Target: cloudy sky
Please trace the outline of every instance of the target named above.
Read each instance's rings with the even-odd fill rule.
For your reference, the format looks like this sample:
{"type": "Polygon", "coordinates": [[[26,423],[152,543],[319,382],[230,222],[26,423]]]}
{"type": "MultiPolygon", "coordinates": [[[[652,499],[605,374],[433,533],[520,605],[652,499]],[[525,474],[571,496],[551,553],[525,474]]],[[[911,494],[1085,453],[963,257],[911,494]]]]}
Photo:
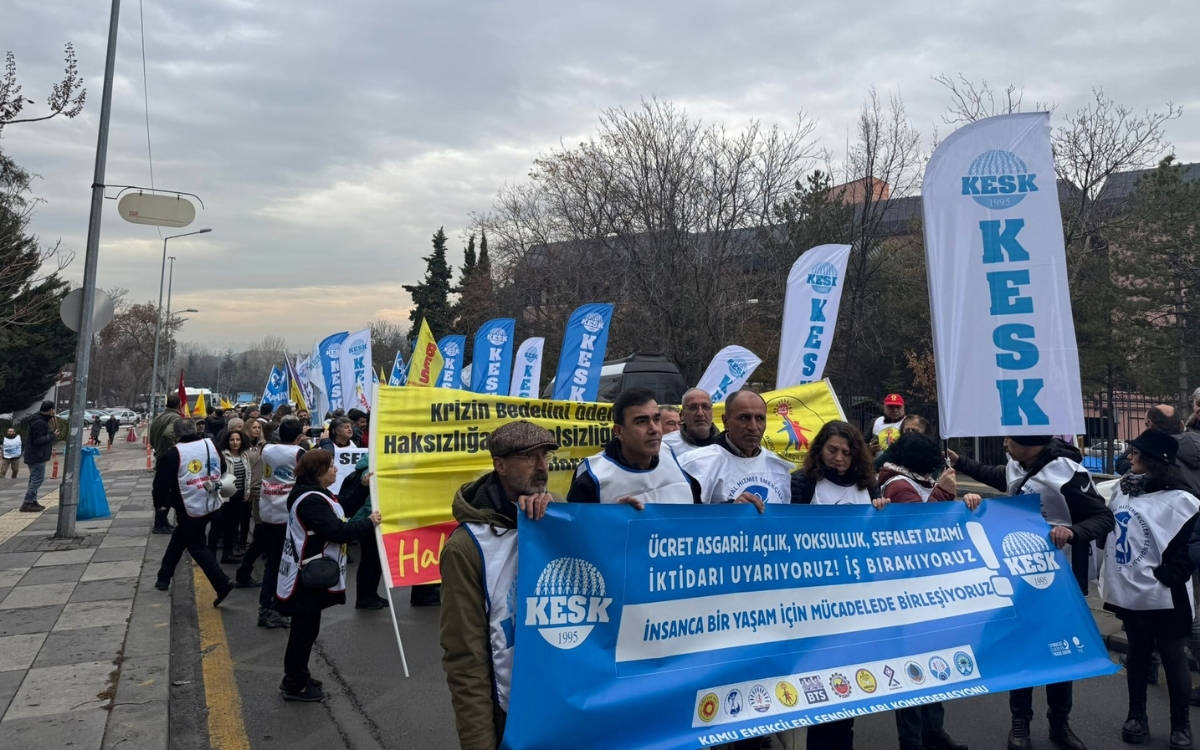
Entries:
{"type": "MultiPolygon", "coordinates": [[[[736,128],[751,118],[791,125],[800,110],[816,119],[821,145],[841,154],[869,86],[902,96],[914,125],[931,135],[949,99],[931,76],[944,73],[1023,87],[1026,102],[1053,102],[1060,114],[1076,110],[1098,85],[1116,100],[1137,109],[1182,105],[1183,116],[1168,125],[1168,135],[1182,161],[1200,161],[1200,90],[1194,41],[1200,7],[1194,0],[1053,2],[838,2],[665,0],[632,2],[276,0],[142,0],[155,186],[199,194],[206,205],[188,230],[211,226],[213,233],[169,242],[175,265],[173,309],[195,308],[180,337],[214,348],[240,348],[267,335],[282,335],[295,350],[332,331],[359,328],[379,317],[406,324],[410,299],[400,286],[420,279],[432,232],[445,225],[453,262],[459,262],[470,213],[486,211],[502,184],[522,181],[535,155],[588,135],[602,110],[654,96],[682,105],[691,116],[736,128]]],[[[14,53],[25,94],[41,103],[61,72],[63,43],[73,41],[88,87],[88,107],[79,118],[5,128],[1,148],[39,178],[34,189],[43,200],[32,227],[45,243],[60,239],[79,256],[68,275],[81,279],[110,0],[5,0],[3,46],[14,53]]],[[[149,185],[138,0],[125,0],[121,16],[106,183],[149,185]]],[[[105,201],[98,286],[127,288],[132,301],[156,300],[163,240],[156,228],[124,222],[105,201]]]]}

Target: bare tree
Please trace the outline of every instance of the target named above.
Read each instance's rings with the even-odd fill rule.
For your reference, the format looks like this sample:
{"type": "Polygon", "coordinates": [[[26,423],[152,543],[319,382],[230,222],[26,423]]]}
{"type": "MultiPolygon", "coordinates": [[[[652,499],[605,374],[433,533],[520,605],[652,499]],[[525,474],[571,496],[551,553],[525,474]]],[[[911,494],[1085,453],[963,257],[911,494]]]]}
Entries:
{"type": "Polygon", "coordinates": [[[48,112],[40,116],[18,118],[26,104],[36,104],[34,100],[23,96],[21,85],[17,82],[15,57],[11,51],[6,52],[5,73],[0,79],[0,131],[7,125],[42,121],[61,115],[67,118],[73,118],[82,112],[86,99],[86,91],[83,86],[83,80],[78,71],[76,55],[72,43],[68,42],[65,46],[65,68],[63,78],[52,86],[46,101],[48,112]]]}

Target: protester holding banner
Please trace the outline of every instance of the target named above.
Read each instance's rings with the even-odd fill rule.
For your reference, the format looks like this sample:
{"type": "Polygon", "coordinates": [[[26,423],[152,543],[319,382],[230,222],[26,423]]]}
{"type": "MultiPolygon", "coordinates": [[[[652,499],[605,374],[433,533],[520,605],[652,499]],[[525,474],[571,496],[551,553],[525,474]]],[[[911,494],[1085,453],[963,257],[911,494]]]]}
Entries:
{"type": "MultiPolygon", "coordinates": [[[[341,507],[328,489],[336,475],[331,454],[320,449],[306,452],[295,465],[295,481],[286,498],[286,538],[282,546],[277,585],[274,591],[278,609],[291,616],[291,628],[284,657],[284,676],[279,688],[285,700],[311,702],[323,699],[320,681],[312,679],[308,666],[311,650],[319,633],[322,609],[345,603],[346,544],[381,522],[380,513],[374,511],[366,518],[347,520],[341,507]],[[317,585],[307,579],[306,569],[315,559],[333,560],[337,566],[336,579],[330,584],[317,585]]],[[[302,427],[293,417],[280,425],[282,436],[302,427]]]]}
{"type": "Polygon", "coordinates": [[[857,504],[870,504],[880,509],[888,502],[879,492],[868,448],[861,432],[854,425],[835,419],[823,425],[813,440],[802,467],[791,475],[791,502],[799,504],[832,505],[857,504]]]}
{"type": "Polygon", "coordinates": [[[707,392],[694,387],[684,393],[682,399],[682,416],[681,429],[664,437],[664,441],[673,450],[677,457],[697,448],[712,445],[717,439],[719,432],[713,423],[713,411],[711,398],[707,392]]]}
{"type": "Polygon", "coordinates": [[[568,502],[627,503],[640,510],[645,503],[698,503],[700,499],[700,484],[682,469],[671,450],[663,444],[660,423],[659,407],[650,391],[643,388],[630,388],[617,395],[612,407],[613,436],[601,453],[586,459],[579,464],[567,496],[568,502]]]}
{"type": "MultiPolygon", "coordinates": [[[[382,563],[375,539],[374,529],[367,529],[359,539],[361,558],[356,571],[356,594],[355,607],[359,609],[378,610],[388,607],[389,599],[378,595],[379,584],[382,577],[382,563]]],[[[346,514],[352,516],[373,510],[369,487],[370,477],[368,455],[364,452],[355,465],[352,473],[345,477],[337,496],[346,514]]],[[[438,596],[440,602],[440,587],[434,586],[439,589],[438,596]]],[[[413,586],[414,590],[423,587],[413,586]]]]}
{"type": "Polygon", "coordinates": [[[440,641],[460,746],[464,750],[496,750],[503,735],[509,701],[513,649],[517,548],[517,514],[524,511],[529,519],[540,520],[552,498],[546,490],[549,452],[559,448],[553,432],[523,420],[506,423],[492,432],[488,442],[494,470],[460,487],[453,500],[453,515],[460,524],[445,542],[440,561],[443,591],[440,626],[440,641]]]}
{"type": "Polygon", "coordinates": [[[1118,526],[1097,544],[1105,549],[1100,585],[1105,607],[1123,621],[1129,644],[1126,672],[1129,713],[1120,733],[1124,742],[1140,745],[1150,737],[1146,703],[1147,677],[1153,652],[1160,654],[1166,678],[1170,705],[1170,748],[1180,750],[1193,747],[1189,714],[1191,685],[1185,645],[1192,623],[1192,562],[1188,556],[1188,542],[1196,525],[1200,501],[1182,486],[1173,470],[1179,445],[1169,433],[1150,428],[1130,442],[1131,472],[1123,476],[1109,503],[1118,526]]]}
{"type": "Polygon", "coordinates": [[[761,395],[749,390],[738,390],[727,397],[722,419],[725,429],[712,444],[689,452],[679,460],[683,470],[697,479],[701,486],[701,500],[706,503],[751,502],[760,508],[765,503],[789,503],[791,498],[790,474],[794,465],[761,445],[766,426],[766,404],[761,395]]]}
{"type": "MultiPolygon", "coordinates": [[[[1042,515],[1051,526],[1050,539],[1059,548],[1071,543],[1071,565],[1079,586],[1086,596],[1088,561],[1091,541],[1104,538],[1115,526],[1114,515],[1097,492],[1088,471],[1078,463],[1082,456],[1076,448],[1048,435],[1007,436],[1003,442],[1010,458],[1006,466],[986,466],[948,450],[947,454],[955,470],[1014,496],[1026,493],[1040,494],[1042,515]]],[[[1085,746],[1068,726],[1073,697],[1072,683],[1064,682],[1046,685],[1051,740],[1056,746],[1070,750],[1085,750],[1085,746]]],[[[1011,729],[1008,741],[1009,750],[1026,750],[1032,747],[1030,725],[1033,715],[1031,687],[1010,692],[1011,729]]]]}

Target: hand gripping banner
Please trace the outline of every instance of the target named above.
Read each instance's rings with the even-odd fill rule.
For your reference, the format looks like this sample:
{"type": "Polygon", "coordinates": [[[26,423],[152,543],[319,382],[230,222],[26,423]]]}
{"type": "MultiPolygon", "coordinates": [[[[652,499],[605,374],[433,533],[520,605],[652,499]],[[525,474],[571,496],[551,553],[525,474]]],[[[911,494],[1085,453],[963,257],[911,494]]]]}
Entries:
{"type": "Polygon", "coordinates": [[[987,500],[975,514],[958,502],[887,506],[882,512],[866,506],[769,506],[761,516],[750,506],[649,505],[641,512],[618,505],[554,504],[540,522],[519,518],[514,667],[504,747],[525,750],[563,748],[691,748],[715,745],[869,713],[1116,672],[1064,554],[1052,546],[1036,495],[987,500]]]}

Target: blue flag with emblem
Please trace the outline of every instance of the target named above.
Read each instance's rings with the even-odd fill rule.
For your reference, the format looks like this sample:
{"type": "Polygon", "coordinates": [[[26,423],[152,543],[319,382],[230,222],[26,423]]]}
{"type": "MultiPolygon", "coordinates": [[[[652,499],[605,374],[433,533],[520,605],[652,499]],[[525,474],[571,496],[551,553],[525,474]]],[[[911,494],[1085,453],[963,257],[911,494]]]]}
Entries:
{"type": "Polygon", "coordinates": [[[402,352],[397,351],[391,372],[389,376],[387,384],[390,386],[401,386],[406,384],[407,380],[407,366],[404,361],[402,352]]]}
{"type": "Polygon", "coordinates": [[[1052,546],[1037,495],[986,500],[976,513],[957,502],[889,506],[879,512],[868,506],[768,505],[762,515],[749,506],[648,505],[638,514],[616,505],[552,504],[541,521],[519,518],[515,624],[516,653],[503,747],[690,748],[710,746],[864,714],[1116,672],[1065,554],[1052,546]]]}
{"type": "Polygon", "coordinates": [[[471,390],[478,393],[484,393],[503,396],[508,394],[510,383],[513,354],[513,341],[516,321],[510,317],[490,320],[482,325],[475,335],[473,343],[471,390]]]}
{"type": "Polygon", "coordinates": [[[326,337],[318,346],[320,357],[322,374],[325,382],[325,392],[330,409],[341,408],[343,399],[343,380],[341,370],[341,345],[348,335],[348,332],[339,332],[326,337]]]}
{"type": "Polygon", "coordinates": [[[592,402],[597,398],[613,309],[613,305],[609,303],[590,303],[578,307],[569,318],[565,331],[555,382],[553,398],[557,400],[592,402]]]}
{"type": "Polygon", "coordinates": [[[262,396],[261,403],[270,403],[276,406],[288,403],[288,393],[289,381],[286,370],[277,366],[273,366],[262,396]]]}
{"type": "Polygon", "coordinates": [[[461,389],[464,385],[460,380],[463,364],[465,348],[465,335],[454,334],[442,337],[438,342],[438,346],[443,358],[443,367],[438,378],[437,387],[461,389]]]}

